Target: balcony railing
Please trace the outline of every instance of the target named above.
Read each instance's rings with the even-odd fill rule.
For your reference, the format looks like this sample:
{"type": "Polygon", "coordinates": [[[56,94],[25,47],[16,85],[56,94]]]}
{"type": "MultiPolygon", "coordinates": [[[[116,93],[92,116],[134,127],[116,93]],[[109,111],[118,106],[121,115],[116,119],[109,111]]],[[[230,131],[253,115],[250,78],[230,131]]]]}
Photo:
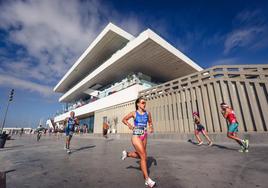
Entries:
{"type": "Polygon", "coordinates": [[[126,78],[109,86],[109,87],[101,91],[99,91],[97,96],[91,96],[92,98],[85,100],[79,99],[81,100],[75,101],[75,102],[68,105],[68,107],[61,111],[58,111],[55,115],[55,116],[60,115],[67,112],[75,109],[85,105],[93,102],[100,99],[108,96],[112,94],[120,91],[136,84],[140,84],[144,86],[145,88],[149,88],[156,85],[156,84],[149,81],[141,78],[135,74],[131,74],[133,75],[130,75],[126,78]]]}

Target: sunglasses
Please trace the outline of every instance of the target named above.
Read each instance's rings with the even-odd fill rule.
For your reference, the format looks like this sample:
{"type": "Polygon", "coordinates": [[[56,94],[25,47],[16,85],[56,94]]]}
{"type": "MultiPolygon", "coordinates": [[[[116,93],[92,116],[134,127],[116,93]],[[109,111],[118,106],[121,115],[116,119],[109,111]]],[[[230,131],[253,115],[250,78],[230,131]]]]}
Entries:
{"type": "Polygon", "coordinates": [[[141,104],[143,104],[143,105],[147,103],[144,101],[142,101],[141,104]]]}

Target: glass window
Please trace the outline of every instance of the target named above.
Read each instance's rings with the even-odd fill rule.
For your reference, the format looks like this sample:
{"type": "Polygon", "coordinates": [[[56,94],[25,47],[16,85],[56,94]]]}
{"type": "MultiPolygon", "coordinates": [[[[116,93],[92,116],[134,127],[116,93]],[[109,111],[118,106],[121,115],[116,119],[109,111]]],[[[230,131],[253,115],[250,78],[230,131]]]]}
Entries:
{"type": "Polygon", "coordinates": [[[88,133],[93,133],[94,129],[94,116],[90,116],[90,117],[82,119],[79,119],[79,122],[80,126],[86,125],[85,126],[87,127],[88,131],[88,133]]]}

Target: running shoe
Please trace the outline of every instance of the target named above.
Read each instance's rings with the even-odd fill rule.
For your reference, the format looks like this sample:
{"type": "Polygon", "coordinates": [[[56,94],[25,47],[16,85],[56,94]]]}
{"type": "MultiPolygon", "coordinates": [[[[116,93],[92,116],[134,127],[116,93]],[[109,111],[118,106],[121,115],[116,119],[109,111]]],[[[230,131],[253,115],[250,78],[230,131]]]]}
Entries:
{"type": "Polygon", "coordinates": [[[71,150],[69,149],[67,149],[67,153],[70,154],[71,152],[71,150]]]}
{"type": "Polygon", "coordinates": [[[249,147],[249,140],[247,139],[244,140],[245,145],[245,149],[248,149],[249,147]]]}
{"type": "Polygon", "coordinates": [[[202,141],[197,144],[199,146],[203,144],[203,141],[202,141]]]}
{"type": "Polygon", "coordinates": [[[213,144],[214,143],[210,142],[209,141],[208,146],[212,146],[213,144]]]}
{"type": "Polygon", "coordinates": [[[244,146],[241,146],[241,147],[242,148],[237,151],[242,153],[243,152],[245,152],[245,150],[244,146]]]}
{"type": "Polygon", "coordinates": [[[156,182],[155,182],[149,178],[148,177],[145,181],[145,185],[151,187],[149,188],[153,188],[156,184],[156,182]]]}
{"type": "Polygon", "coordinates": [[[67,150],[67,148],[68,147],[64,146],[64,150],[67,150]]]}
{"type": "Polygon", "coordinates": [[[127,158],[127,154],[126,150],[123,150],[122,153],[121,159],[124,160],[127,158]]]}

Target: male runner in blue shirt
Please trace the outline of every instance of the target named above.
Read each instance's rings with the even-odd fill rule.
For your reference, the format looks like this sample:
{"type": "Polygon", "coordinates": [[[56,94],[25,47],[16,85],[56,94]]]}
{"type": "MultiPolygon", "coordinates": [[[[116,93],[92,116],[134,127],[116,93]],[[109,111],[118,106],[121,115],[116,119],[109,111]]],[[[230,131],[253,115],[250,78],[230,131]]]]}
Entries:
{"type": "Polygon", "coordinates": [[[70,113],[70,117],[65,119],[65,123],[66,127],[65,126],[66,142],[65,148],[67,151],[67,153],[71,153],[70,148],[70,142],[74,132],[76,124],[77,125],[79,125],[79,121],[78,120],[75,116],[75,114],[72,110],[70,113]]]}

